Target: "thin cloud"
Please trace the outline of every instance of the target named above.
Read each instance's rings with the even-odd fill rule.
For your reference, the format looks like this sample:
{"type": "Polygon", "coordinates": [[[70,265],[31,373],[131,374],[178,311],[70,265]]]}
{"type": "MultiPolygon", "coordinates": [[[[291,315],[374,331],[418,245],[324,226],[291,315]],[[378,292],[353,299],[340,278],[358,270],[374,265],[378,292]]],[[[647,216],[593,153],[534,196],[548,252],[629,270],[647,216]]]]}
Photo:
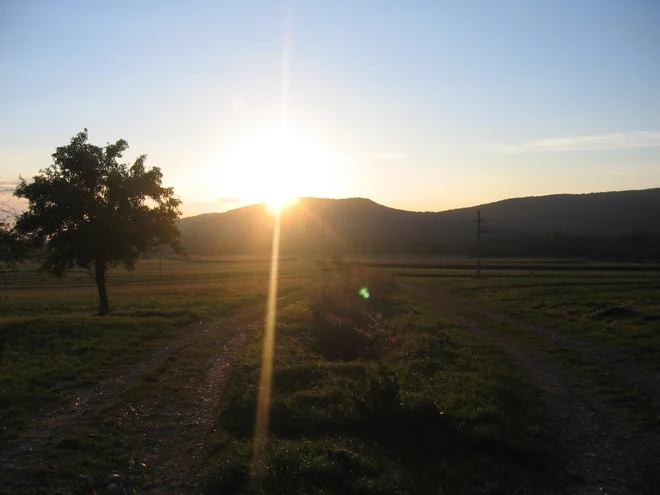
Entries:
{"type": "Polygon", "coordinates": [[[607,175],[619,177],[635,178],[639,177],[639,174],[634,172],[626,171],[609,171],[611,172],[606,172],[607,175]]]}
{"type": "Polygon", "coordinates": [[[656,147],[660,147],[660,131],[637,131],[566,137],[537,139],[515,144],[497,144],[495,149],[505,153],[550,152],[585,151],[604,151],[656,147]]]}
{"type": "Polygon", "coordinates": [[[380,160],[402,160],[407,158],[407,155],[403,153],[381,153],[376,157],[380,160]]]}
{"type": "Polygon", "coordinates": [[[3,191],[7,189],[11,189],[13,193],[13,191],[20,182],[16,180],[11,180],[0,178],[0,191],[3,191]]]}

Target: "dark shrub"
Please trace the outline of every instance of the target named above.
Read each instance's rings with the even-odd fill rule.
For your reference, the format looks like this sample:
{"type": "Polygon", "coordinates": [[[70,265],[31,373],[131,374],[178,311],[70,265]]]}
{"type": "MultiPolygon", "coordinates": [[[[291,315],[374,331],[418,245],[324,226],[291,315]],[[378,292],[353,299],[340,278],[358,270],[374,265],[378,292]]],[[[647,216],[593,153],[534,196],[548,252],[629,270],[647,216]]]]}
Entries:
{"type": "MultiPolygon", "coordinates": [[[[389,337],[389,333],[375,320],[366,325],[356,324],[353,320],[330,313],[325,313],[318,318],[314,327],[314,333],[317,350],[329,359],[351,360],[363,357],[374,357],[380,353],[389,337]]],[[[368,313],[364,319],[369,320],[368,313]]]]}
{"type": "Polygon", "coordinates": [[[374,357],[380,354],[393,340],[389,331],[385,327],[382,320],[391,308],[391,296],[396,284],[391,277],[359,269],[353,268],[331,282],[319,288],[312,295],[310,306],[313,332],[318,352],[331,359],[349,360],[364,357],[374,357]]]}

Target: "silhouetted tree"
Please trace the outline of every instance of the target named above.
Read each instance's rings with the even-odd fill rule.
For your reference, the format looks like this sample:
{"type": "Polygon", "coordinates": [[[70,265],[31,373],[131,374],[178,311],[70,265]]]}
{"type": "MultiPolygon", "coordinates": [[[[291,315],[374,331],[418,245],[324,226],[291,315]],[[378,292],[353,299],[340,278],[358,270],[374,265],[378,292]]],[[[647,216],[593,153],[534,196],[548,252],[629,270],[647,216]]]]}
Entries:
{"type": "Polygon", "coordinates": [[[9,225],[5,221],[0,220],[0,268],[2,268],[5,263],[9,264],[13,260],[13,256],[14,234],[9,225]]]}
{"type": "Polygon", "coordinates": [[[162,173],[158,167],[145,169],[146,155],[139,156],[131,166],[117,162],[129,145],[122,139],[103,148],[88,143],[88,134],[86,129],[71,139],[70,145],[56,148],[51,166],[43,170],[28,184],[22,177],[14,195],[29,200],[28,210],[18,217],[16,224],[17,232],[44,244],[45,252],[42,269],[61,277],[68,268],[79,267],[86,268],[94,274],[99,296],[99,313],[104,316],[110,310],[106,287],[107,271],[109,267],[124,264],[127,269],[134,269],[141,252],[152,251],[162,244],[170,244],[176,251],[180,251],[177,221],[180,215],[180,200],[174,196],[173,188],[162,187],[162,173]]]}
{"type": "Polygon", "coordinates": [[[5,180],[0,180],[0,270],[12,265],[16,259],[17,255],[18,239],[16,233],[13,229],[10,220],[16,214],[8,200],[8,196],[13,191],[5,180]]]}

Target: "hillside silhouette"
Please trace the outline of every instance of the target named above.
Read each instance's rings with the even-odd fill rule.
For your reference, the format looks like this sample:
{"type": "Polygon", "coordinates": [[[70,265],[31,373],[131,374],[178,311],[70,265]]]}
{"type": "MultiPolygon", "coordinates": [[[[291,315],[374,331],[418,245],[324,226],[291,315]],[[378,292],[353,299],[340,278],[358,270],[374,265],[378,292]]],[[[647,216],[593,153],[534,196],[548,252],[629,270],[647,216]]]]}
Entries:
{"type": "MultiPolygon", "coordinates": [[[[472,254],[474,250],[476,213],[480,209],[486,221],[483,227],[491,232],[484,240],[484,254],[494,256],[586,256],[607,259],[654,258],[659,251],[660,223],[657,214],[660,210],[660,188],[644,190],[582,194],[564,194],[510,199],[472,207],[439,212],[414,212],[390,208],[362,198],[337,199],[303,198],[282,212],[281,251],[286,254],[375,254],[398,253],[441,254],[472,254]]],[[[183,243],[190,254],[207,255],[236,254],[268,254],[272,237],[273,215],[266,205],[257,204],[221,213],[211,213],[185,218],[180,221],[183,243]]]]}

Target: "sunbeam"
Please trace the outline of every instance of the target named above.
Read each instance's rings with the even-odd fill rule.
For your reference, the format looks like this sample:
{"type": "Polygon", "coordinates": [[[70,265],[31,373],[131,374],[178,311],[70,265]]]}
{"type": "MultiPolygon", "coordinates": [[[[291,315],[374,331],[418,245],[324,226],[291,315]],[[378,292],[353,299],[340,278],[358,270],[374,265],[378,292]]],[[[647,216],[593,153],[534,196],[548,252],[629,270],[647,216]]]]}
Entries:
{"type": "MultiPolygon", "coordinates": [[[[281,207],[276,207],[273,212],[274,223],[271,256],[271,263],[269,283],[260,379],[253,445],[253,453],[251,463],[251,482],[254,493],[260,492],[263,479],[265,473],[264,458],[269,430],[269,424],[272,384],[272,374],[275,333],[279,259],[281,207]]],[[[291,43],[290,14],[287,8],[285,22],[282,55],[281,102],[281,127],[286,130],[290,67],[290,47],[291,43]]]]}
{"type": "Polygon", "coordinates": [[[276,210],[274,214],[274,224],[271,254],[271,263],[264,337],[256,420],[255,425],[253,454],[251,464],[251,476],[254,489],[258,491],[264,472],[263,457],[267,441],[270,409],[275,328],[279,261],[280,227],[280,211],[276,210]]]}

